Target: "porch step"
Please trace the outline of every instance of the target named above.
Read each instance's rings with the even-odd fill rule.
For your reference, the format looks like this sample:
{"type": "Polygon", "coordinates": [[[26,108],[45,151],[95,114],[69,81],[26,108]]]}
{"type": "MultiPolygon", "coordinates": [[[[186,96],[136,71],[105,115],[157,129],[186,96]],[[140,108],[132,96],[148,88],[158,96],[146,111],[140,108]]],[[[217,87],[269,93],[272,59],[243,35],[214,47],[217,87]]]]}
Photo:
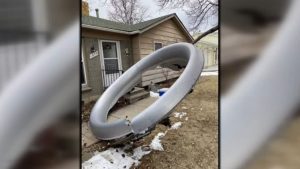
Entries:
{"type": "Polygon", "coordinates": [[[150,93],[142,88],[138,88],[136,89],[135,89],[128,94],[127,93],[124,97],[126,101],[130,104],[131,104],[140,100],[146,98],[150,96],[150,93]]]}
{"type": "Polygon", "coordinates": [[[134,89],[128,93],[131,94],[137,94],[142,92],[146,90],[143,88],[138,87],[134,87],[134,89]]]}

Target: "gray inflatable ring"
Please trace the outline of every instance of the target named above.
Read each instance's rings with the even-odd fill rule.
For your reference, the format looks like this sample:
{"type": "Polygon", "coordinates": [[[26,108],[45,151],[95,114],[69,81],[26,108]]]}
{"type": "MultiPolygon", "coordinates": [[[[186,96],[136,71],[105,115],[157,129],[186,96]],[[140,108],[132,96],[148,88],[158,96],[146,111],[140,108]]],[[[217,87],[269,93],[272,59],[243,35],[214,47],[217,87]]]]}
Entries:
{"type": "Polygon", "coordinates": [[[145,133],[170,114],[172,109],[186,96],[198,80],[202,70],[204,61],[202,53],[195,47],[191,44],[187,43],[177,43],[160,49],[142,59],[131,67],[110,86],[102,95],[98,100],[92,110],[90,117],[90,125],[92,132],[98,139],[109,140],[118,139],[132,134],[136,135],[145,133]],[[140,81],[142,73],[159,65],[176,70],[180,69],[181,67],[185,67],[185,68],[181,75],[166,93],[150,106],[136,116],[130,121],[122,119],[109,123],[107,123],[108,112],[121,96],[125,94],[135,86],[140,81]]]}

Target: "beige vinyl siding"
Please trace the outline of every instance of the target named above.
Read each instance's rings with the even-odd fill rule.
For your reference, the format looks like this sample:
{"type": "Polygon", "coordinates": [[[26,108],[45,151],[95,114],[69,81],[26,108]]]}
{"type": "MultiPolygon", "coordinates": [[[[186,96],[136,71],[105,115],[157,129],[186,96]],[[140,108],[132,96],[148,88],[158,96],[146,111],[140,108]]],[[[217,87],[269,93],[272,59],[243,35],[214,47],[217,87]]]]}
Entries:
{"type": "MultiPolygon", "coordinates": [[[[136,37],[135,38],[136,43],[135,44],[133,39],[133,46],[138,43],[139,49],[139,54],[140,58],[142,58],[154,52],[154,44],[155,42],[160,43],[162,43],[163,47],[172,44],[179,42],[188,42],[189,40],[179,26],[171,19],[167,21],[166,21],[147,31],[141,34],[136,37]]],[[[165,81],[167,79],[172,79],[177,77],[180,76],[180,73],[176,71],[172,71],[171,69],[167,69],[158,68],[151,70],[147,71],[142,74],[142,86],[146,86],[152,83],[156,83],[165,81]]]]}
{"type": "MultiPolygon", "coordinates": [[[[140,55],[140,44],[139,35],[133,35],[132,38],[132,54],[134,63],[137,63],[140,59],[141,58],[140,55]]],[[[141,77],[140,76],[140,81],[142,81],[141,79],[143,78],[141,77]]]]}
{"type": "Polygon", "coordinates": [[[188,42],[188,38],[184,35],[184,33],[175,22],[171,19],[167,21],[139,35],[140,54],[142,58],[143,57],[147,55],[148,55],[154,51],[154,42],[159,42],[163,43],[163,47],[174,43],[181,42],[188,42]]]}
{"type": "Polygon", "coordinates": [[[134,63],[138,62],[140,59],[140,51],[139,47],[140,49],[139,39],[139,35],[134,35],[132,38],[132,48],[134,63]]]}
{"type": "Polygon", "coordinates": [[[177,71],[174,71],[170,69],[166,68],[162,68],[158,67],[158,68],[144,72],[142,78],[142,86],[146,86],[151,84],[151,82],[154,83],[156,83],[175,78],[180,76],[181,72],[177,71]]]}

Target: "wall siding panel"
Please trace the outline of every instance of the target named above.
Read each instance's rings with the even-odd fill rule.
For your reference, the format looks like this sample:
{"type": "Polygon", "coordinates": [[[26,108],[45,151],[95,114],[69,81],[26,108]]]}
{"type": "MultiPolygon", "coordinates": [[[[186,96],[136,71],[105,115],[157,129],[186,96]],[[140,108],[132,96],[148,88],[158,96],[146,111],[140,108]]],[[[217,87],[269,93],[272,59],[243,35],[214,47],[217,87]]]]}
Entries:
{"type": "MultiPolygon", "coordinates": [[[[142,58],[154,52],[154,42],[159,42],[163,43],[163,47],[172,44],[179,42],[187,42],[189,41],[182,30],[179,27],[173,20],[169,20],[139,35],[139,47],[140,53],[139,51],[140,58],[142,58]]],[[[142,86],[146,86],[152,83],[157,83],[165,81],[166,79],[165,75],[167,69],[168,75],[168,79],[171,79],[176,78],[180,76],[180,72],[174,71],[170,69],[168,69],[157,68],[152,70],[147,71],[142,74],[142,86]]]]}

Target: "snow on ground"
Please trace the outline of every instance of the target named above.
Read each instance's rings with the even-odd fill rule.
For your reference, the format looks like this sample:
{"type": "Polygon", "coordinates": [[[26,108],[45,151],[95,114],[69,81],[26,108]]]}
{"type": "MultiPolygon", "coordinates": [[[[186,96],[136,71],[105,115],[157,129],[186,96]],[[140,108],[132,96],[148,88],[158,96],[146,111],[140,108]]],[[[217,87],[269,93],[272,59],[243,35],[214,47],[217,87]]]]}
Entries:
{"type": "Polygon", "coordinates": [[[90,159],[89,160],[82,163],[82,169],[120,169],[129,168],[133,165],[138,166],[139,162],[140,159],[145,155],[150,153],[152,151],[145,151],[140,147],[138,147],[133,150],[133,155],[131,155],[131,156],[124,152],[124,150],[120,148],[109,148],[108,150],[98,153],[90,159]]]}
{"type": "Polygon", "coordinates": [[[134,149],[133,151],[133,155],[127,154],[129,153],[124,152],[124,150],[126,146],[123,148],[110,148],[105,151],[101,152],[96,152],[94,156],[90,159],[89,160],[82,163],[82,169],[120,169],[129,168],[133,166],[138,166],[140,162],[139,161],[143,156],[148,154],[153,150],[164,151],[163,147],[161,143],[161,138],[166,134],[161,132],[156,135],[149,146],[150,150],[147,151],[143,150],[141,146],[134,149]]]}
{"type": "Polygon", "coordinates": [[[174,114],[177,119],[179,116],[180,119],[188,114],[185,112],[175,112],[174,114]]]}
{"type": "Polygon", "coordinates": [[[213,71],[215,72],[203,72],[202,71],[201,76],[207,76],[218,75],[218,71],[213,71]]]}
{"type": "Polygon", "coordinates": [[[181,127],[182,123],[183,122],[177,122],[171,126],[171,129],[177,129],[181,127]]]}
{"type": "Polygon", "coordinates": [[[171,128],[166,131],[164,132],[166,133],[161,132],[156,135],[152,141],[150,145],[150,148],[153,150],[164,151],[163,147],[161,143],[162,136],[163,137],[164,137],[168,131],[168,130],[177,129],[181,127],[182,126],[182,122],[178,122],[174,123],[171,127],[171,128]]]}
{"type": "Polygon", "coordinates": [[[162,145],[160,141],[161,141],[161,138],[165,136],[169,129],[170,130],[177,129],[181,127],[182,126],[182,122],[178,122],[174,123],[167,131],[164,132],[166,133],[161,133],[163,132],[158,133],[152,141],[150,145],[150,148],[153,150],[163,151],[164,150],[162,145]]]}
{"type": "MultiPolygon", "coordinates": [[[[163,145],[161,144],[161,140],[166,134],[169,130],[177,129],[181,127],[182,126],[182,122],[176,122],[167,130],[163,133],[163,132],[158,133],[154,138],[150,144],[150,146],[149,144],[150,150],[143,150],[141,146],[134,149],[132,154],[127,153],[123,150],[126,149],[126,145],[124,148],[110,148],[105,151],[100,152],[96,152],[94,156],[90,159],[89,160],[82,163],[82,169],[120,169],[129,168],[133,166],[138,166],[140,162],[139,160],[145,155],[149,154],[152,150],[164,151],[163,145]]],[[[187,114],[184,112],[175,112],[175,118],[176,116],[180,118],[181,118],[187,114]]]]}
{"type": "Polygon", "coordinates": [[[150,91],[150,96],[153,97],[158,98],[159,97],[159,93],[157,93],[150,91]]]}
{"type": "Polygon", "coordinates": [[[150,148],[154,150],[162,151],[164,150],[162,145],[160,141],[162,140],[160,140],[164,135],[165,137],[165,133],[159,132],[161,133],[158,133],[152,141],[150,145],[150,148]]]}

